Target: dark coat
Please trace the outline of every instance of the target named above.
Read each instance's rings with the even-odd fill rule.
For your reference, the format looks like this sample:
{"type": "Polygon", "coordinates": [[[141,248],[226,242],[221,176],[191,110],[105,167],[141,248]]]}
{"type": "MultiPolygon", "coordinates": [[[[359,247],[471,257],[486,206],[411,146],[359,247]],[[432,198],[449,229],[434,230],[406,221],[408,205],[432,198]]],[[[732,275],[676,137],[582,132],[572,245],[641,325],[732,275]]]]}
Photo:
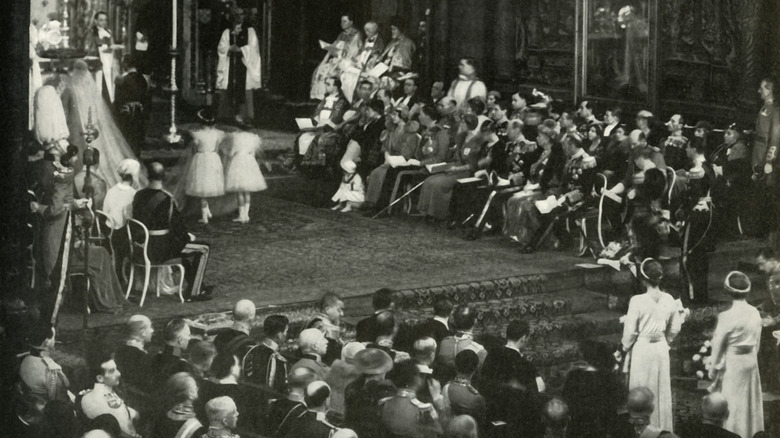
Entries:
{"type": "MultiPolygon", "coordinates": [[[[167,191],[147,188],[136,192],[133,202],[133,211],[134,218],[144,224],[150,231],[157,230],[170,230],[167,234],[149,236],[148,255],[153,264],[179,257],[181,252],[189,241],[188,232],[172,197],[167,191]]],[[[141,237],[134,236],[135,240],[141,237]]]]}
{"type": "Polygon", "coordinates": [[[301,402],[295,401],[285,398],[273,401],[270,405],[266,416],[263,422],[262,435],[269,437],[284,437],[292,426],[293,420],[307,412],[306,406],[301,402]]]}
{"type": "Polygon", "coordinates": [[[416,338],[430,337],[437,341],[437,345],[440,345],[443,339],[451,334],[448,328],[442,323],[432,318],[430,318],[418,326],[416,338]]]}
{"type": "Polygon", "coordinates": [[[193,373],[193,366],[180,356],[176,355],[173,347],[166,345],[163,350],[154,358],[153,365],[155,372],[155,384],[157,385],[157,389],[161,389],[164,385],[168,378],[177,373],[184,372],[193,373]]]}
{"type": "Polygon", "coordinates": [[[115,361],[122,376],[121,380],[124,385],[129,385],[138,390],[150,395],[154,392],[155,386],[154,381],[148,377],[153,375],[153,361],[151,356],[146,352],[134,347],[123,344],[115,350],[115,361]]]}

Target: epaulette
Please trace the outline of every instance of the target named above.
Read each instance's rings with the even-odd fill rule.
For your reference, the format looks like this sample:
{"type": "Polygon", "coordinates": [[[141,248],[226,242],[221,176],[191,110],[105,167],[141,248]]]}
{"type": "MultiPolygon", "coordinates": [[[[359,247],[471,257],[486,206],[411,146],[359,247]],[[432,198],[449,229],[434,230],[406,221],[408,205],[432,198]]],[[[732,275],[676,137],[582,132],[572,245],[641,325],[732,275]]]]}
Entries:
{"type": "Polygon", "coordinates": [[[378,401],[378,405],[381,405],[385,403],[393,398],[393,396],[388,396],[383,398],[378,401]]]}

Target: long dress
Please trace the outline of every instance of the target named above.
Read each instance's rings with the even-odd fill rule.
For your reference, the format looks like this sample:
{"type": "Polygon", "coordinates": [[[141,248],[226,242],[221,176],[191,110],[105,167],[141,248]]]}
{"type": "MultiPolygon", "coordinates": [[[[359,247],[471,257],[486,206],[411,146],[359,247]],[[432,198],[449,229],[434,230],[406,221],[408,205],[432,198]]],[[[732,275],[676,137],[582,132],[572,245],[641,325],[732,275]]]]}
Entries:
{"type": "Polygon", "coordinates": [[[648,292],[631,298],[623,330],[622,344],[625,349],[630,349],[629,389],[643,386],[649,388],[655,396],[655,409],[650,418],[650,424],[667,431],[673,432],[672,396],[670,372],[669,344],[681,330],[682,319],[675,301],[669,293],[661,292],[658,301],[648,292]]]}
{"type": "MultiPolygon", "coordinates": [[[[106,103],[98,94],[95,88],[95,82],[84,63],[77,61],[71,74],[71,82],[74,97],[81,121],[86,125],[89,120],[90,109],[92,123],[99,129],[99,136],[92,142],[92,146],[100,152],[100,161],[97,170],[93,169],[105,182],[108,187],[112,187],[121,180],[117,169],[122,160],[127,158],[138,159],[113,119],[112,112],[106,103]]],[[[147,184],[146,171],[142,168],[139,178],[139,186],[144,188],[147,184]]]]}
{"type": "Polygon", "coordinates": [[[356,28],[352,27],[342,31],[332,45],[338,49],[338,53],[334,55],[329,52],[326,53],[322,61],[314,72],[312,78],[310,96],[311,99],[320,100],[325,97],[325,81],[328,77],[339,76],[342,71],[352,66],[352,60],[361,50],[363,43],[361,33],[356,28]]]}
{"type": "Polygon", "coordinates": [[[193,132],[193,146],[195,153],[187,171],[185,192],[189,196],[204,198],[220,196],[224,195],[224,175],[222,162],[217,152],[218,147],[225,135],[223,131],[213,128],[207,128],[193,132]]]}
{"type": "Polygon", "coordinates": [[[757,354],[760,343],[762,326],[761,317],[757,309],[743,300],[734,301],[732,308],[719,314],[716,330],[713,334],[711,360],[720,377],[720,391],[729,402],[729,415],[722,427],[744,438],[751,438],[758,432],[764,430],[763,420],[764,420],[761,383],[759,374],[757,354]]]}
{"type": "Polygon", "coordinates": [[[255,192],[265,190],[267,186],[259,167],[255,155],[259,152],[261,143],[260,137],[255,134],[248,132],[236,132],[231,135],[232,142],[231,157],[226,171],[225,180],[225,192],[255,192]]]}
{"type": "Polygon", "coordinates": [[[458,179],[467,177],[474,173],[484,145],[481,137],[478,133],[467,139],[467,133],[459,133],[458,146],[453,162],[458,166],[468,164],[470,168],[453,173],[438,173],[430,176],[423,183],[417,207],[419,211],[429,216],[439,219],[445,219],[449,213],[450,203],[454,187],[458,184],[458,179]]]}

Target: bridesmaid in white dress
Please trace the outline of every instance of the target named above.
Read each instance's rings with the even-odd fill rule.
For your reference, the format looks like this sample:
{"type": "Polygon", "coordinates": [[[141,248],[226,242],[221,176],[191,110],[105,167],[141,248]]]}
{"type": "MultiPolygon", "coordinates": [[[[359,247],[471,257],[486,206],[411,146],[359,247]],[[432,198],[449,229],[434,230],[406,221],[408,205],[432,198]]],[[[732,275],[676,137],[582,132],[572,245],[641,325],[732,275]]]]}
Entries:
{"type": "Polygon", "coordinates": [[[192,147],[194,153],[187,171],[185,189],[186,195],[201,199],[201,216],[200,223],[208,224],[209,220],[212,216],[207,199],[222,196],[225,192],[224,183],[223,166],[217,150],[225,135],[223,131],[215,128],[215,118],[209,110],[202,110],[197,114],[204,126],[192,132],[192,147]]]}
{"type": "Polygon", "coordinates": [[[724,290],[734,299],[731,308],[719,314],[718,321],[712,340],[712,366],[708,376],[717,383],[715,385],[729,402],[729,415],[722,427],[744,438],[751,438],[758,432],[764,430],[764,420],[761,383],[758,368],[757,354],[760,343],[762,327],[762,321],[758,310],[746,302],[746,298],[751,289],[750,279],[742,272],[734,271],[727,275],[724,284],[724,290]]]}
{"type": "Polygon", "coordinates": [[[683,317],[675,300],[671,295],[660,290],[659,286],[663,273],[662,266],[656,260],[649,258],[642,262],[639,273],[647,292],[631,298],[625,321],[622,342],[624,351],[630,351],[629,389],[643,386],[649,388],[655,396],[655,409],[650,419],[650,424],[666,431],[673,432],[672,394],[671,389],[669,345],[680,331],[683,317]]]}
{"type": "Polygon", "coordinates": [[[240,131],[231,134],[231,144],[230,159],[225,174],[225,183],[224,188],[226,193],[236,193],[239,207],[239,216],[233,221],[241,223],[249,223],[249,212],[251,200],[251,193],[267,189],[267,185],[264,179],[255,156],[260,152],[261,140],[259,136],[253,133],[240,131]]]}

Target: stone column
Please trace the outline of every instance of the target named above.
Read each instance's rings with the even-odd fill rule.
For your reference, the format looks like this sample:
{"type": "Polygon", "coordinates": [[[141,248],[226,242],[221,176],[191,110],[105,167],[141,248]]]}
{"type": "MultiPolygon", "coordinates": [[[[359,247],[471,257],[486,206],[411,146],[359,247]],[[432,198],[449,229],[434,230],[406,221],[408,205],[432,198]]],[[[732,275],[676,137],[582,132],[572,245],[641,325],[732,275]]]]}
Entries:
{"type": "Polygon", "coordinates": [[[496,0],[496,10],[494,15],[495,23],[486,23],[488,28],[493,28],[493,44],[494,42],[492,57],[495,79],[500,82],[504,82],[511,81],[513,71],[515,47],[515,3],[511,0],[496,0]]]}
{"type": "Polygon", "coordinates": [[[432,60],[433,70],[433,80],[443,80],[447,88],[451,79],[448,74],[449,48],[449,31],[450,24],[449,17],[450,11],[449,4],[449,0],[437,0],[433,8],[432,15],[432,28],[428,31],[432,34],[433,56],[432,60]]]}
{"type": "Polygon", "coordinates": [[[755,106],[757,99],[756,91],[759,85],[760,75],[762,68],[762,28],[761,24],[762,2],[754,0],[742,0],[740,27],[742,34],[742,44],[741,51],[743,56],[739,88],[739,105],[747,108],[755,106]]]}

